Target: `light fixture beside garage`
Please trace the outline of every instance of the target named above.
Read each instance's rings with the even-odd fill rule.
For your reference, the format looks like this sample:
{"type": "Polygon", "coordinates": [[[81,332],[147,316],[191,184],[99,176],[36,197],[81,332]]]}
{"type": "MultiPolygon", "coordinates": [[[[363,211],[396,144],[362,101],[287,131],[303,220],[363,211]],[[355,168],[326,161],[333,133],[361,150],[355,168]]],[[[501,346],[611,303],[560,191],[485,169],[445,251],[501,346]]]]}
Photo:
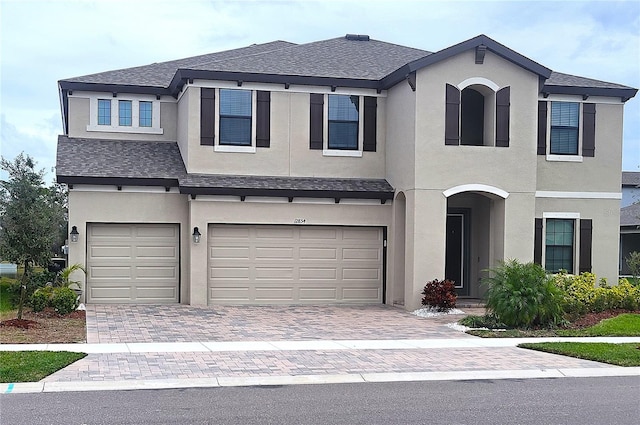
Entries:
{"type": "Polygon", "coordinates": [[[76,226],[72,226],[72,229],[70,233],[71,242],[78,242],[79,234],[79,233],[76,226]]]}
{"type": "Polygon", "coordinates": [[[196,226],[194,229],[192,234],[194,243],[198,243],[200,242],[201,234],[199,231],[198,227],[196,226]]]}

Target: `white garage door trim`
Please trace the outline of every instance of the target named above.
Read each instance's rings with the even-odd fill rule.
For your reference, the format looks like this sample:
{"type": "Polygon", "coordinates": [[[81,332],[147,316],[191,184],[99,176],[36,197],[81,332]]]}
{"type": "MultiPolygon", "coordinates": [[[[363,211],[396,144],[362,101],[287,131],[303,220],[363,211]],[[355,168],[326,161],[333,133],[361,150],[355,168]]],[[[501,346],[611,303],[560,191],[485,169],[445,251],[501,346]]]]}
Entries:
{"type": "Polygon", "coordinates": [[[385,267],[384,228],[378,227],[218,224],[210,224],[208,230],[208,304],[277,304],[384,303],[385,267]]]}
{"type": "Polygon", "coordinates": [[[87,303],[162,304],[179,303],[180,237],[179,225],[166,223],[87,223],[87,303]]]}

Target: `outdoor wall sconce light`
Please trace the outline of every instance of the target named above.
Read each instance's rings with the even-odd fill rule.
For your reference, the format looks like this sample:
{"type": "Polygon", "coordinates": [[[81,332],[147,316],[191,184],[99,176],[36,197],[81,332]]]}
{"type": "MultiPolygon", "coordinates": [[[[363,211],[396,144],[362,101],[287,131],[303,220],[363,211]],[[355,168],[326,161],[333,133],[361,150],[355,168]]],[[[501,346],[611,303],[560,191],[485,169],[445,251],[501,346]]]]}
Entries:
{"type": "Polygon", "coordinates": [[[193,234],[192,233],[194,243],[198,243],[200,242],[201,234],[199,231],[198,227],[194,227],[193,234]]]}
{"type": "Polygon", "coordinates": [[[76,226],[72,226],[72,229],[70,233],[71,241],[72,242],[78,242],[79,234],[79,233],[76,226]]]}

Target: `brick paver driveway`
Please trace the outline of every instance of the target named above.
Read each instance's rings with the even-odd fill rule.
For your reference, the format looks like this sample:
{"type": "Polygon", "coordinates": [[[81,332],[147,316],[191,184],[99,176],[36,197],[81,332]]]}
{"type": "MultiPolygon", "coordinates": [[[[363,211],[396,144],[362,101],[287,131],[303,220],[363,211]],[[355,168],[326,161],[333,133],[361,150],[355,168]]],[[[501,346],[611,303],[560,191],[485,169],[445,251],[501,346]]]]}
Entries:
{"type": "Polygon", "coordinates": [[[449,329],[445,324],[457,321],[461,316],[451,315],[432,318],[422,318],[398,308],[384,305],[292,306],[214,306],[204,307],[181,305],[109,305],[89,304],[87,308],[87,342],[92,343],[236,341],[310,340],[383,339],[470,338],[466,334],[449,329]]]}

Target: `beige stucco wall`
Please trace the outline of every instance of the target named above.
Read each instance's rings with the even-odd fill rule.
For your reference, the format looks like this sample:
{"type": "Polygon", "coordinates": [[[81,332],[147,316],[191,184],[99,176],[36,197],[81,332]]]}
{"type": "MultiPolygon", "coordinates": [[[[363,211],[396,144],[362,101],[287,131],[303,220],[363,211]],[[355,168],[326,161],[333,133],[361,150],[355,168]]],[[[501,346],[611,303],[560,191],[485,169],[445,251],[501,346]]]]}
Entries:
{"type": "MultiPolygon", "coordinates": [[[[199,173],[250,175],[291,176],[384,178],[385,126],[384,116],[385,112],[384,98],[378,98],[378,118],[377,123],[378,143],[376,152],[364,152],[360,158],[324,156],[322,151],[309,149],[309,92],[282,91],[281,86],[274,87],[271,96],[270,148],[256,148],[256,152],[217,152],[213,146],[200,146],[200,122],[199,87],[189,87],[189,117],[187,122],[188,158],[186,162],[188,172],[199,173]]],[[[185,118],[179,116],[180,138],[184,139],[184,130],[185,118]]],[[[181,140],[181,150],[184,151],[181,140]]]]}
{"type": "MultiPolygon", "coordinates": [[[[616,284],[618,277],[619,255],[619,238],[620,234],[619,221],[619,209],[620,201],[615,199],[561,199],[537,198],[535,207],[536,217],[542,218],[544,213],[579,213],[581,219],[592,219],[592,237],[593,241],[592,250],[592,271],[600,278],[605,277],[610,284],[616,284]]],[[[575,239],[579,244],[579,227],[575,226],[575,239]]],[[[579,250],[576,248],[576,257],[574,262],[577,270],[579,250]]]]}
{"type": "MultiPolygon", "coordinates": [[[[207,304],[208,269],[205,265],[208,263],[207,248],[207,237],[208,225],[217,223],[236,224],[272,224],[293,225],[295,219],[305,219],[305,225],[376,226],[391,228],[392,209],[391,203],[383,204],[372,202],[368,204],[349,204],[347,200],[337,204],[329,202],[323,203],[311,203],[296,200],[292,203],[279,199],[269,201],[253,202],[249,196],[244,203],[236,199],[216,200],[210,197],[200,196],[195,200],[189,200],[189,230],[198,225],[203,240],[198,244],[190,244],[191,256],[188,268],[190,273],[191,290],[190,303],[198,305],[207,304]]],[[[387,302],[390,302],[390,283],[389,272],[387,272],[387,302]]]]}
{"type": "MultiPolygon", "coordinates": [[[[117,132],[87,131],[87,127],[90,122],[90,101],[88,97],[83,97],[82,92],[77,92],[68,99],[69,104],[68,121],[69,128],[68,133],[69,137],[120,140],[175,141],[177,136],[177,104],[170,98],[164,98],[159,102],[160,106],[160,126],[163,130],[163,134],[147,134],[131,132],[117,132]]],[[[124,94],[122,98],[126,99],[124,94]]]]}
{"type": "MultiPolygon", "coordinates": [[[[596,144],[594,157],[584,157],[582,162],[570,162],[548,161],[544,155],[537,156],[538,173],[537,190],[546,191],[579,192],[621,192],[622,147],[623,103],[616,104],[598,103],[598,97],[591,97],[585,102],[596,103],[596,144]]],[[[576,102],[582,102],[582,97],[572,98],[564,97],[576,102]]]]}
{"type": "Polygon", "coordinates": [[[416,96],[407,83],[402,82],[388,90],[386,102],[386,152],[386,177],[392,186],[398,190],[410,189],[415,187],[415,181],[416,163],[415,159],[416,145],[416,96]]]}
{"type": "MultiPolygon", "coordinates": [[[[165,193],[163,188],[158,188],[158,192],[154,193],[133,192],[140,189],[124,187],[122,191],[104,191],[103,187],[95,191],[84,191],[85,187],[77,185],[69,193],[69,227],[76,226],[79,232],[79,239],[77,243],[69,243],[69,264],[79,263],[86,266],[87,223],[175,223],[180,224],[181,262],[180,287],[180,298],[182,303],[188,302],[189,296],[189,276],[188,269],[191,232],[185,224],[188,223],[188,212],[187,195],[182,195],[178,193],[165,193]]],[[[85,280],[84,276],[77,276],[84,284],[85,280]]]]}

